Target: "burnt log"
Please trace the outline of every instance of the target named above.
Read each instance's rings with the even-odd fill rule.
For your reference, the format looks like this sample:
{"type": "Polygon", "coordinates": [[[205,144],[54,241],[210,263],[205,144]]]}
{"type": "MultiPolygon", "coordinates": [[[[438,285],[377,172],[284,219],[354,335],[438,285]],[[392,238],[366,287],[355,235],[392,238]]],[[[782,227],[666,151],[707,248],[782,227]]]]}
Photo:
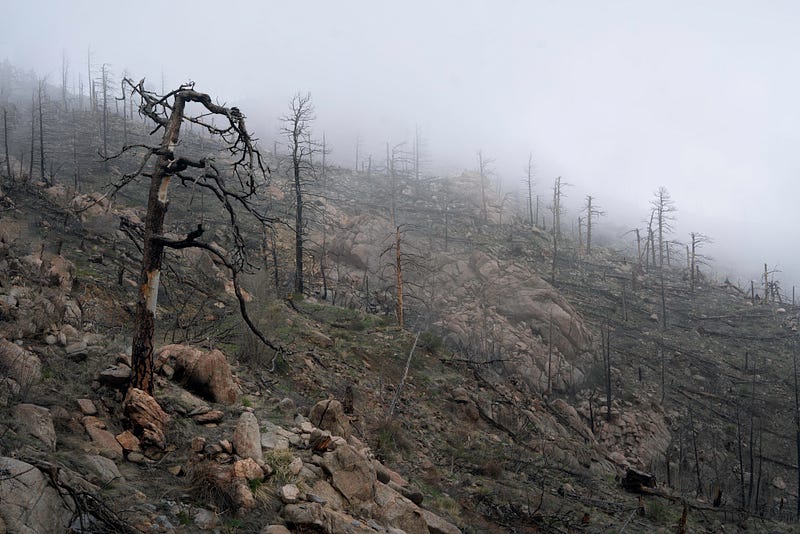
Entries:
{"type": "Polygon", "coordinates": [[[632,468],[628,468],[622,482],[622,487],[629,492],[643,494],[648,494],[653,493],[647,489],[656,488],[656,479],[654,475],[632,468]]]}

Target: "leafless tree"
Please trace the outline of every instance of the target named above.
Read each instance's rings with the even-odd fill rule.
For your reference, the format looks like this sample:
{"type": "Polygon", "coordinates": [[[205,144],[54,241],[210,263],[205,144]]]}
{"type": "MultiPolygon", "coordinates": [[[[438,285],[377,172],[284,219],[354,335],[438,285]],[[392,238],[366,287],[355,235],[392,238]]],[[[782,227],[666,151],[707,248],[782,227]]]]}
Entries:
{"type": "Polygon", "coordinates": [[[13,173],[12,173],[8,138],[9,140],[9,131],[8,110],[4,105],[3,111],[4,153],[4,157],[6,169],[7,177],[9,179],[13,179],[13,173]]]}
{"type": "Polygon", "coordinates": [[[486,190],[486,186],[491,172],[490,167],[494,161],[493,159],[486,158],[480,149],[477,154],[478,158],[479,172],[479,182],[481,197],[481,202],[482,218],[484,222],[488,222],[488,204],[486,190]]]}
{"type": "Polygon", "coordinates": [[[64,113],[68,111],[68,107],[67,98],[68,92],[67,88],[69,73],[69,61],[66,54],[66,50],[62,50],[61,87],[62,105],[64,113]]]}
{"type": "Polygon", "coordinates": [[[281,131],[288,139],[288,146],[291,157],[291,169],[295,201],[295,223],[294,227],[295,241],[295,268],[294,291],[302,294],[304,290],[304,274],[303,270],[305,221],[304,216],[304,200],[305,188],[313,169],[311,158],[316,149],[311,137],[311,126],[315,118],[311,95],[297,93],[290,102],[290,110],[288,114],[281,118],[283,125],[281,131]]]}
{"type": "Polygon", "coordinates": [[[214,103],[209,95],[195,90],[193,84],[183,85],[166,94],[157,94],[145,88],[144,80],[137,83],[127,78],[124,83],[131,97],[140,100],[140,113],[156,125],[152,133],[163,132],[160,143],[153,145],[139,144],[126,146],[111,159],[126,153],[141,153],[141,160],[136,168],[111,187],[110,195],[144,177],[150,180],[146,214],[143,232],[143,248],[138,299],[132,346],[132,374],[130,386],[153,394],[153,359],[157,298],[165,249],[201,248],[214,255],[229,269],[243,319],[250,328],[266,345],[278,350],[257,328],[248,316],[238,277],[248,266],[247,249],[240,222],[241,217],[247,217],[264,226],[272,223],[254,204],[259,188],[266,179],[266,168],[245,124],[245,116],[235,107],[227,107],[214,103]],[[205,229],[200,223],[182,239],[171,239],[164,235],[164,223],[168,208],[168,188],[173,179],[183,185],[208,191],[218,201],[227,219],[230,241],[228,248],[199,241],[205,229]],[[226,146],[227,156],[223,162],[217,162],[211,157],[194,158],[181,153],[179,140],[182,125],[187,122],[202,127],[226,146]],[[186,108],[189,104],[203,108],[195,112],[186,108]],[[214,118],[223,122],[222,126],[213,125],[214,118]]]}
{"type": "Polygon", "coordinates": [[[526,175],[523,182],[527,190],[527,200],[531,229],[538,223],[538,201],[537,204],[537,214],[534,213],[533,186],[534,186],[533,167],[533,156],[531,152],[529,156],[526,168],[526,175]]]}
{"type": "Polygon", "coordinates": [[[672,232],[675,218],[674,214],[677,210],[676,206],[669,193],[665,187],[659,187],[655,193],[654,198],[651,202],[653,215],[653,219],[656,225],[658,244],[658,266],[663,268],[664,262],[664,238],[672,232]]]}
{"type": "Polygon", "coordinates": [[[605,214],[596,204],[593,205],[594,197],[587,195],[586,199],[586,203],[583,209],[586,213],[586,254],[591,255],[591,249],[593,220],[595,220],[605,214]]]}
{"type": "Polygon", "coordinates": [[[39,160],[40,164],[40,173],[41,179],[50,185],[45,173],[45,159],[44,136],[43,118],[44,116],[43,104],[46,97],[46,79],[44,78],[38,81],[37,93],[38,99],[38,111],[39,133],[39,142],[40,156],[39,160]]]}
{"type": "Polygon", "coordinates": [[[691,245],[687,245],[687,252],[689,268],[690,288],[691,292],[694,292],[697,274],[699,273],[699,266],[706,264],[709,258],[699,253],[699,249],[705,245],[714,242],[711,238],[703,234],[695,232],[690,232],[691,241],[691,245]]]}

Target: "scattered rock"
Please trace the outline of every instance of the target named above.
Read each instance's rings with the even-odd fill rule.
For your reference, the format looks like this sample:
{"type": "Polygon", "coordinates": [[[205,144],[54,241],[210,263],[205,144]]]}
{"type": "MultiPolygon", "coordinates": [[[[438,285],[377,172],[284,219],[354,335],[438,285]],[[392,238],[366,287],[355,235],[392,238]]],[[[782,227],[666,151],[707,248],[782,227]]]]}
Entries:
{"type": "Polygon", "coordinates": [[[102,421],[92,416],[86,416],[83,421],[85,429],[92,441],[97,447],[101,455],[114,459],[123,459],[123,448],[112,433],[105,429],[106,427],[102,421]]]}
{"type": "Polygon", "coordinates": [[[300,495],[300,491],[296,485],[292,484],[287,484],[282,486],[280,490],[280,497],[282,501],[286,504],[292,504],[297,502],[300,495]]]}
{"type": "Polygon", "coordinates": [[[200,508],[195,511],[193,518],[194,524],[201,530],[212,530],[216,528],[219,523],[217,515],[213,512],[209,510],[200,508]]]}
{"type": "Polygon", "coordinates": [[[289,469],[292,474],[296,476],[300,473],[303,467],[303,462],[301,458],[295,456],[290,463],[289,469]]]}
{"type": "Polygon", "coordinates": [[[130,388],[126,396],[123,405],[124,413],[134,425],[134,434],[140,437],[141,442],[145,445],[151,445],[163,450],[166,446],[165,432],[170,420],[169,415],[165,413],[154,398],[138,388],[130,388]]]}
{"type": "Polygon", "coordinates": [[[56,435],[50,410],[49,409],[31,404],[20,404],[15,407],[14,413],[17,420],[27,433],[37,438],[48,447],[49,451],[55,451],[56,447],[56,435]]]}
{"type": "Polygon", "coordinates": [[[291,531],[282,525],[270,525],[265,527],[261,530],[260,534],[291,534],[291,531]]]}
{"type": "Polygon", "coordinates": [[[217,424],[223,421],[225,415],[223,411],[217,410],[211,410],[207,411],[204,411],[191,416],[194,421],[198,424],[217,424]]]}
{"type": "Polygon", "coordinates": [[[293,413],[296,409],[296,405],[292,399],[287,397],[280,400],[277,406],[278,410],[283,413],[289,414],[293,413]]]}
{"type": "Polygon", "coordinates": [[[100,372],[98,379],[101,384],[112,387],[118,388],[129,385],[131,374],[131,368],[125,365],[114,365],[100,372]]]}
{"type": "Polygon", "coordinates": [[[78,399],[77,401],[79,408],[84,415],[93,416],[98,414],[97,409],[94,403],[91,399],[87,399],[83,398],[84,399],[78,399]]]}
{"type": "Polygon", "coordinates": [[[261,434],[256,416],[250,412],[243,412],[240,417],[233,434],[233,447],[236,453],[243,458],[251,458],[260,464],[263,463],[263,457],[261,445],[261,434]]]}
{"type": "Polygon", "coordinates": [[[465,388],[461,387],[457,387],[452,390],[452,401],[462,403],[467,403],[471,401],[469,394],[465,388]]]}
{"type": "Polygon", "coordinates": [[[143,454],[136,452],[132,452],[127,455],[127,460],[132,463],[143,464],[147,463],[147,460],[143,454]]]}
{"type": "Polygon", "coordinates": [[[233,476],[239,478],[243,478],[246,480],[263,480],[264,476],[264,472],[259,464],[251,458],[248,458],[236,461],[233,465],[233,476]]]}
{"type": "Polygon", "coordinates": [[[126,451],[141,452],[140,443],[139,439],[130,431],[126,430],[116,436],[116,440],[122,447],[126,451]]]}

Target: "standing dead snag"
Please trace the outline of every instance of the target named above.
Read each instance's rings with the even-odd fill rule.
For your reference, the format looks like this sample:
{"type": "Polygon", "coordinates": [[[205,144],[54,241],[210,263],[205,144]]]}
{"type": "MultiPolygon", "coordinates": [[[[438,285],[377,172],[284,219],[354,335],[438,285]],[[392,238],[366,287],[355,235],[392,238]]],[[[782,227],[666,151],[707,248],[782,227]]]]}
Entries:
{"type": "Polygon", "coordinates": [[[304,196],[306,185],[309,179],[308,175],[313,173],[313,167],[312,158],[314,153],[318,151],[316,143],[311,139],[311,125],[315,119],[313,106],[310,94],[302,95],[298,93],[292,99],[290,103],[290,113],[280,119],[284,125],[281,129],[282,133],[286,135],[289,141],[288,145],[291,155],[291,172],[296,204],[295,209],[295,261],[296,267],[294,285],[294,291],[300,294],[304,293],[304,234],[305,230],[304,207],[304,196]]]}
{"type": "Polygon", "coordinates": [[[193,84],[184,85],[165,95],[159,95],[145,89],[143,80],[137,83],[127,79],[123,83],[140,101],[140,113],[156,124],[153,133],[163,129],[163,135],[159,146],[126,146],[115,157],[129,151],[145,151],[137,169],[112,186],[112,195],[141,176],[150,177],[150,183],[144,229],[143,254],[132,349],[132,374],[130,388],[142,390],[152,396],[155,319],[161,269],[165,248],[181,249],[193,247],[206,249],[219,258],[230,270],[243,319],[263,342],[276,349],[256,328],[247,315],[237,276],[247,267],[245,244],[239,225],[239,215],[248,215],[263,226],[272,221],[257,211],[253,203],[260,183],[258,177],[266,178],[266,169],[246,127],[244,117],[238,109],[215,104],[209,95],[194,90],[193,84]],[[164,235],[164,220],[169,206],[168,189],[174,177],[183,185],[203,188],[216,198],[227,216],[232,247],[228,251],[198,241],[204,231],[201,223],[182,240],[167,239],[164,235]],[[228,154],[229,177],[225,177],[212,158],[194,159],[177,153],[181,129],[183,122],[195,123],[223,143],[228,154]],[[188,103],[195,103],[203,108],[198,114],[189,113],[186,108],[188,103]],[[150,174],[144,171],[155,156],[150,174]],[[223,122],[223,126],[216,126],[211,119],[223,122]]]}

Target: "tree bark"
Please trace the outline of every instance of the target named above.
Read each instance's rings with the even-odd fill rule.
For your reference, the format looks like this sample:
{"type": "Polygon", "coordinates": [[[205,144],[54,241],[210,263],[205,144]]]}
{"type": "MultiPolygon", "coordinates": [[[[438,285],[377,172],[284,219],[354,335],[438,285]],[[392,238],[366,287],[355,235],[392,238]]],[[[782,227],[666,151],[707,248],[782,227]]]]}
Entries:
{"type": "Polygon", "coordinates": [[[4,152],[6,165],[7,175],[9,179],[13,179],[13,175],[12,173],[10,159],[8,141],[8,131],[7,112],[6,108],[3,108],[3,116],[4,138],[4,152]]]}
{"type": "Polygon", "coordinates": [[[396,307],[396,312],[398,324],[401,328],[404,326],[404,315],[403,310],[404,306],[403,299],[403,283],[402,274],[401,251],[401,234],[399,225],[396,229],[396,290],[397,294],[396,307]]]}
{"type": "Polygon", "coordinates": [[[44,142],[43,119],[43,101],[42,94],[44,90],[44,80],[40,80],[38,87],[38,107],[39,129],[40,166],[40,173],[42,180],[49,185],[51,185],[45,174],[45,159],[44,142]]]}
{"type": "Polygon", "coordinates": [[[169,167],[174,156],[173,151],[178,142],[185,104],[184,98],[178,93],[175,97],[171,113],[166,125],[161,145],[162,153],[157,157],[150,183],[147,212],[145,222],[143,259],[140,277],[140,292],[137,304],[136,323],[132,346],[132,377],[130,387],[140,389],[153,396],[153,366],[154,348],[153,343],[160,276],[164,246],[153,237],[163,234],[164,220],[168,207],[168,189],[171,178],[169,167]]]}

